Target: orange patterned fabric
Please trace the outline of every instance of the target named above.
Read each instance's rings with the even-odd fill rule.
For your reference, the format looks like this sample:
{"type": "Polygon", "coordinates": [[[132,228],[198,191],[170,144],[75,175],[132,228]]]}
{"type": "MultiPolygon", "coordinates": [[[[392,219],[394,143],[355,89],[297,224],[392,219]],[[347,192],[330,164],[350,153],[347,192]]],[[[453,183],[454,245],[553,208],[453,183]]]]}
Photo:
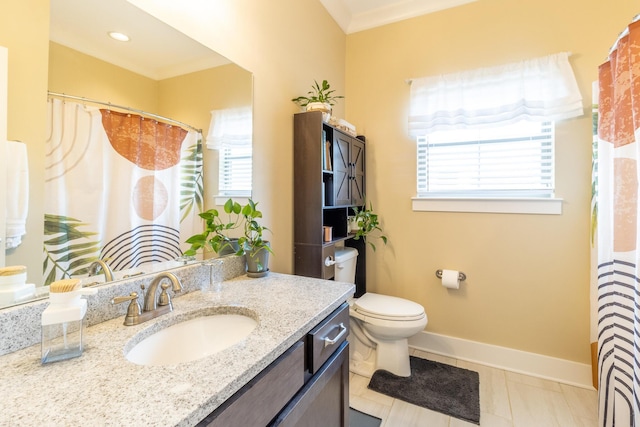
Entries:
{"type": "Polygon", "coordinates": [[[136,115],[101,109],[103,125],[112,146],[118,153],[136,165],[147,170],[163,170],[179,164],[181,146],[188,132],[179,127],[162,123],[136,115]]]}

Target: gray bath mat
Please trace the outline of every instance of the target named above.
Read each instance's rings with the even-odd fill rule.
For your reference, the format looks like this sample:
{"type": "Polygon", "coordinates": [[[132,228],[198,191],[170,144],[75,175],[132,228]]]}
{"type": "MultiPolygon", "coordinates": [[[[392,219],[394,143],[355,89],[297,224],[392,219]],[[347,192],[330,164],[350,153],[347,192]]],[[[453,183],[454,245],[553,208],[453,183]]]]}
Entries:
{"type": "Polygon", "coordinates": [[[372,416],[354,409],[350,407],[350,416],[349,421],[350,427],[379,427],[381,423],[381,419],[372,416]]]}
{"type": "Polygon", "coordinates": [[[457,418],[474,423],[479,425],[480,416],[479,393],[479,376],[477,372],[415,357],[410,357],[411,377],[399,377],[384,370],[379,370],[374,373],[369,384],[368,388],[380,393],[457,418]]]}

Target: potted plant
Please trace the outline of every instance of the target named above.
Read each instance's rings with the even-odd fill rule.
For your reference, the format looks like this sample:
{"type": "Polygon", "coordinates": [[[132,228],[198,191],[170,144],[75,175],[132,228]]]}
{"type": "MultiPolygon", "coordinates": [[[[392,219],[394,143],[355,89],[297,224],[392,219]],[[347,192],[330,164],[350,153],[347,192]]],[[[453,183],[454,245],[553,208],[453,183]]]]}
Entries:
{"type": "Polygon", "coordinates": [[[345,98],[342,96],[332,94],[336,91],[330,89],[330,85],[327,80],[323,80],[321,85],[315,80],[312,86],[312,90],[308,92],[307,96],[302,96],[292,99],[292,101],[301,106],[306,108],[306,111],[323,111],[323,118],[327,121],[331,114],[332,107],[338,99],[345,98]]]}
{"type": "Polygon", "coordinates": [[[193,256],[201,248],[209,248],[220,256],[235,253],[242,252],[237,239],[231,238],[227,235],[230,230],[237,228],[240,224],[241,205],[230,198],[225,204],[223,209],[228,216],[228,221],[224,222],[218,210],[213,209],[200,213],[199,216],[205,220],[204,232],[192,236],[185,241],[192,246],[183,254],[186,256],[193,256]]]}
{"type": "Polygon", "coordinates": [[[373,237],[380,238],[386,246],[388,238],[385,235],[381,234],[382,230],[378,219],[378,215],[373,212],[373,208],[371,202],[367,210],[366,201],[362,208],[354,207],[354,216],[351,220],[351,231],[355,231],[354,239],[357,240],[363,238],[365,242],[369,244],[375,252],[376,248],[374,243],[367,239],[367,237],[373,237]],[[375,232],[378,234],[371,234],[375,232]]]}
{"type": "Polygon", "coordinates": [[[253,277],[261,277],[267,274],[269,270],[268,268],[269,254],[273,254],[269,241],[263,239],[263,231],[271,231],[266,227],[259,224],[258,219],[263,217],[261,211],[257,210],[257,203],[250,199],[247,204],[241,208],[241,214],[244,219],[244,235],[240,237],[238,243],[246,255],[247,269],[248,276],[253,277]]]}

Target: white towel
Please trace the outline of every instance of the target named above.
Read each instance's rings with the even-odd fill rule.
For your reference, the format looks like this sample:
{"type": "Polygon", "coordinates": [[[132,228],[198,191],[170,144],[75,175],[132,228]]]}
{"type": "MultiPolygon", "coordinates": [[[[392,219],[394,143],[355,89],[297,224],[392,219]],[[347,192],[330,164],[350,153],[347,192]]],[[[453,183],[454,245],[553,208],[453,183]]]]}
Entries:
{"type": "Polygon", "coordinates": [[[16,141],[7,141],[6,147],[7,173],[6,228],[6,249],[16,248],[22,241],[22,236],[26,234],[26,220],[28,211],[29,181],[27,150],[26,144],[16,141]]]}

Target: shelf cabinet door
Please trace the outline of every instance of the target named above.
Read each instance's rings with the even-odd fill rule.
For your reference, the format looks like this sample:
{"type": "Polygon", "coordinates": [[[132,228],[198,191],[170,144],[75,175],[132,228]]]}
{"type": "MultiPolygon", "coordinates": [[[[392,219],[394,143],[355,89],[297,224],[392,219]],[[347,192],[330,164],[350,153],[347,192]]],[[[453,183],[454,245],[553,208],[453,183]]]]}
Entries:
{"type": "Polygon", "coordinates": [[[360,205],[364,204],[365,188],[365,143],[359,139],[348,136],[339,132],[335,132],[333,145],[334,179],[333,187],[334,191],[334,206],[343,206],[360,205]]]}
{"type": "Polygon", "coordinates": [[[359,139],[353,138],[351,144],[350,151],[351,181],[350,185],[351,189],[351,204],[359,206],[363,205],[365,202],[365,143],[359,139]]]}
{"type": "Polygon", "coordinates": [[[351,165],[350,156],[351,138],[336,131],[334,138],[333,146],[334,178],[334,205],[339,206],[351,205],[351,165]]]}

